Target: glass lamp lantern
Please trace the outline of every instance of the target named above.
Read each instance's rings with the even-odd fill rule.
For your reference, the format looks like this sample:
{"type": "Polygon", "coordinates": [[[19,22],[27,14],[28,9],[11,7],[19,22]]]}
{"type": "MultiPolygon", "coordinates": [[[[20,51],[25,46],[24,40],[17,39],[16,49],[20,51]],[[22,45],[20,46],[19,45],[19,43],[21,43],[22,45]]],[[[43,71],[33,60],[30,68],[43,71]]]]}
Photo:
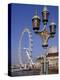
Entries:
{"type": "Polygon", "coordinates": [[[40,22],[40,17],[36,15],[32,18],[32,23],[33,29],[34,31],[38,31],[39,30],[40,22]]]}
{"type": "Polygon", "coordinates": [[[43,9],[42,14],[42,20],[44,25],[46,25],[48,21],[49,12],[48,11],[46,5],[43,9]]]}
{"type": "Polygon", "coordinates": [[[53,22],[51,22],[50,27],[50,33],[51,37],[54,37],[54,35],[56,32],[56,24],[53,22]]]}

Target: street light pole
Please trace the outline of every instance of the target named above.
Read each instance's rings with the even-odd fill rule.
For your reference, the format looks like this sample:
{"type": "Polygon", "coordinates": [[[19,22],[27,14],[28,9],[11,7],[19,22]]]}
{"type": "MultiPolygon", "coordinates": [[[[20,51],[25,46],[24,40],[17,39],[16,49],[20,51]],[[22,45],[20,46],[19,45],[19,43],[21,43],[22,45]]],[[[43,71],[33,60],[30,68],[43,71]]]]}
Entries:
{"type": "MultiPolygon", "coordinates": [[[[48,44],[48,39],[50,38],[54,38],[54,36],[56,32],[56,24],[53,22],[51,22],[50,26],[49,24],[50,30],[50,32],[48,32],[47,28],[46,28],[48,20],[49,14],[50,14],[46,6],[44,6],[42,13],[42,21],[44,26],[42,30],[38,30],[40,29],[40,24],[41,20],[39,16],[36,14],[33,16],[32,20],[32,24],[34,32],[39,35],[42,39],[42,47],[47,50],[48,44]]],[[[46,53],[45,51],[44,60],[44,73],[42,74],[47,74],[46,65],[46,61],[47,63],[46,58],[46,53]]]]}

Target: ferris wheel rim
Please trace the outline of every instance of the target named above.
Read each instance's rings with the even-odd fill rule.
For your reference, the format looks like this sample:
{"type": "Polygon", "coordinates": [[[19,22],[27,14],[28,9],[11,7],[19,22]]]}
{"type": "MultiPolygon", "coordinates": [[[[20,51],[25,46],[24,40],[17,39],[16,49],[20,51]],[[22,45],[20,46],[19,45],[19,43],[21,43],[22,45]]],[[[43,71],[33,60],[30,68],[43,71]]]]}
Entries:
{"type": "MultiPolygon", "coordinates": [[[[22,40],[24,33],[26,33],[27,31],[29,38],[29,48],[28,46],[30,53],[32,51],[32,43],[33,45],[32,40],[33,42],[32,37],[32,33],[29,28],[25,28],[22,32],[20,37],[19,44],[19,56],[20,60],[19,58],[20,64],[22,64],[21,53],[21,44],[22,46],[21,42],[22,44],[22,40]]],[[[31,55],[32,54],[30,54],[30,55],[31,55]]]]}

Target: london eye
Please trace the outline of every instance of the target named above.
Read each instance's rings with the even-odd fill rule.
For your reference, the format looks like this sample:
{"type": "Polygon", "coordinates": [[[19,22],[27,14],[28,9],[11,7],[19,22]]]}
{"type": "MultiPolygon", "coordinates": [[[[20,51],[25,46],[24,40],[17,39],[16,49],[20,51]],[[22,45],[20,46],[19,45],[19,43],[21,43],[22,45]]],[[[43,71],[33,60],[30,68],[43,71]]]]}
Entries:
{"type": "MultiPolygon", "coordinates": [[[[32,33],[29,28],[25,28],[22,32],[19,40],[19,48],[18,49],[19,53],[18,51],[19,56],[18,54],[19,58],[19,64],[27,64],[25,63],[33,64],[32,57],[32,50],[33,46],[32,33]],[[25,34],[26,32],[28,35],[28,43],[29,41],[28,47],[24,46],[22,48],[22,44],[23,38],[25,34]],[[24,56],[23,57],[23,55],[24,55],[24,56]]],[[[27,36],[26,35],[26,37],[27,37],[27,36]]]]}

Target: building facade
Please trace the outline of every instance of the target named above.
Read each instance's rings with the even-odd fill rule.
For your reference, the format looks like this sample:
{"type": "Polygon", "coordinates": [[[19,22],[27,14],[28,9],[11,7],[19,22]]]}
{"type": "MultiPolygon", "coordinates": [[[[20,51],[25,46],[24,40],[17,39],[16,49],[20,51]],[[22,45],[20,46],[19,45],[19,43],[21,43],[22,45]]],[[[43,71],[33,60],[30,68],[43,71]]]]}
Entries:
{"type": "MultiPolygon", "coordinates": [[[[48,67],[49,73],[58,73],[58,51],[56,47],[50,47],[48,50],[48,54],[46,56],[46,62],[48,62],[48,67]]],[[[38,63],[41,68],[41,64],[44,63],[44,56],[40,56],[42,57],[37,58],[36,63],[38,63]]],[[[36,66],[38,66],[37,64],[36,66]]]]}

